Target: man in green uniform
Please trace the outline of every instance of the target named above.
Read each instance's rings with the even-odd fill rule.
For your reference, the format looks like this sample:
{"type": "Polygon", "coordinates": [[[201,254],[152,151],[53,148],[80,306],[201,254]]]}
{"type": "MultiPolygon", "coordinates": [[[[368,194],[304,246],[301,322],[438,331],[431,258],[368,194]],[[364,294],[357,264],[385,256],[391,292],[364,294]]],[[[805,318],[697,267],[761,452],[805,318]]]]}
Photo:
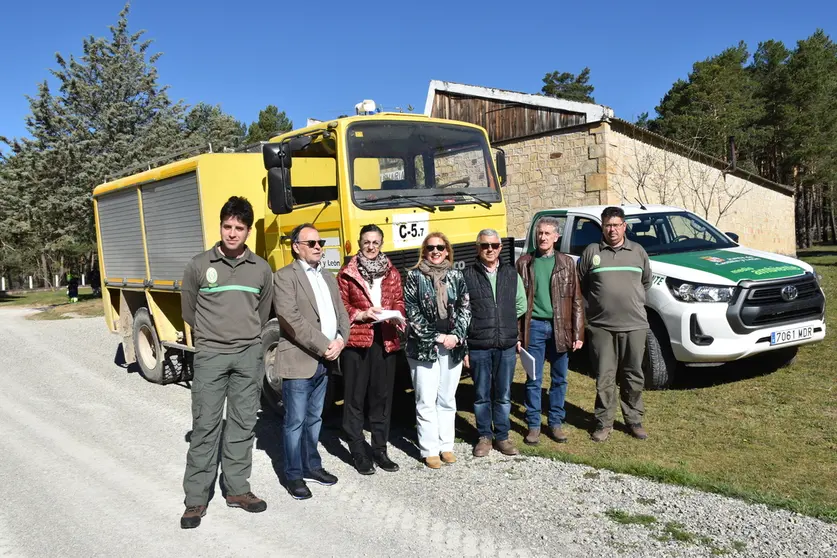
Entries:
{"type": "Polygon", "coordinates": [[[194,375],[191,388],[193,427],[183,483],[186,509],[180,521],[183,529],[198,527],[207,509],[209,494],[216,477],[218,448],[222,430],[222,417],[225,400],[227,405],[226,426],[223,430],[222,451],[223,486],[227,505],[251,512],[263,512],[267,504],[252,493],[248,482],[252,464],[252,449],[263,374],[261,332],[270,315],[272,299],[272,272],[266,261],[249,250],[245,243],[250,233],[254,218],[252,206],[246,199],[234,196],[227,201],[220,211],[220,241],[209,250],[194,257],[186,268],[181,286],[182,314],[185,322],[191,326],[195,350],[194,375]]]}
{"type": "Polygon", "coordinates": [[[626,226],[624,211],[618,207],[607,207],[602,214],[603,237],[600,243],[589,244],[579,260],[578,270],[582,291],[588,303],[587,315],[593,361],[597,371],[595,413],[597,426],[591,437],[594,442],[605,442],[612,431],[617,400],[616,387],[617,372],[622,371],[621,386],[619,392],[623,417],[633,436],[639,439],[647,439],[647,434],[641,423],[644,413],[642,394],[644,379],[642,367],[648,325],[645,307],[646,291],[651,287],[652,275],[648,256],[642,246],[625,238],[626,226]]]}

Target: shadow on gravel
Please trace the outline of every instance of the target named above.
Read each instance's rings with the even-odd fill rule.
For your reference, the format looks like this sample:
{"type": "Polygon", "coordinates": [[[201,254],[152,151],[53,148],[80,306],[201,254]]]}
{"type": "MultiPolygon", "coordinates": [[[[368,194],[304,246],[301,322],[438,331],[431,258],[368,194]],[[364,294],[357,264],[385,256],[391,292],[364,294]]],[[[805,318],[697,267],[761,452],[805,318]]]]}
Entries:
{"type": "Polygon", "coordinates": [[[130,374],[137,373],[141,375],[141,371],[139,366],[137,362],[127,363],[126,360],[124,350],[122,343],[117,346],[116,352],[114,358],[114,364],[119,367],[124,369],[130,374]]]}

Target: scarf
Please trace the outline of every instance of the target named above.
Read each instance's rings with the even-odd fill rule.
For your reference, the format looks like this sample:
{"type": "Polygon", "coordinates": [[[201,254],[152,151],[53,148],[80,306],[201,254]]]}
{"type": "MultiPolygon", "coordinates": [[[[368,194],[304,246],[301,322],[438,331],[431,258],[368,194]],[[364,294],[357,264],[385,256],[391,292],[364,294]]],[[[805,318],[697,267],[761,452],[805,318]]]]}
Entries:
{"type": "Polygon", "coordinates": [[[371,288],[374,280],[383,277],[388,273],[390,265],[389,259],[381,252],[373,259],[370,260],[358,252],[356,261],[359,273],[371,288]]]}
{"type": "Polygon", "coordinates": [[[443,320],[448,318],[447,308],[448,304],[448,295],[446,281],[446,276],[451,266],[449,261],[445,260],[440,264],[433,264],[423,258],[417,268],[426,276],[432,279],[435,291],[439,318],[443,320]]]}

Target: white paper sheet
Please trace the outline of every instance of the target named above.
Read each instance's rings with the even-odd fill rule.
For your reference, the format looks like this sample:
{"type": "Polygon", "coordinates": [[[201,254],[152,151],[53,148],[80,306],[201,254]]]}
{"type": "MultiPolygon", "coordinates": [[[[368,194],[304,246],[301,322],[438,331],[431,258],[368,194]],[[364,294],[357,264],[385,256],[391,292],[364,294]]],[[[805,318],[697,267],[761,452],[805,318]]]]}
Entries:
{"type": "Polygon", "coordinates": [[[521,348],[520,353],[519,352],[521,363],[528,379],[534,380],[536,379],[535,358],[528,352],[525,349],[521,348]]]}

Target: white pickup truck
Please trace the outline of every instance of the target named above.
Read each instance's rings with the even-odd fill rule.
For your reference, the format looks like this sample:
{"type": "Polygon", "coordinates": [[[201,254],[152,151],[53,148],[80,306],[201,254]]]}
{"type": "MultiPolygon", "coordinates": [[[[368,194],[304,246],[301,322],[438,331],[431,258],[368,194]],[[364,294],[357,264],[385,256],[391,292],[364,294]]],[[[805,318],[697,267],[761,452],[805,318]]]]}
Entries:
{"type": "MultiPolygon", "coordinates": [[[[659,205],[621,206],[626,215],[628,238],[642,245],[650,257],[654,283],[647,294],[646,306],[649,322],[645,369],[647,387],[654,389],[668,388],[679,363],[696,366],[733,361],[772,351],[773,364],[780,366],[793,360],[799,346],[823,340],[826,332],[824,295],[818,277],[810,265],[794,258],[742,247],[735,233],[723,233],[693,213],[680,208],[659,205]]],[[[535,213],[525,240],[517,249],[518,253],[535,251],[533,230],[539,219],[545,216],[555,217],[562,223],[559,250],[577,259],[588,245],[601,240],[601,214],[605,206],[546,209],[535,213]]]]}

